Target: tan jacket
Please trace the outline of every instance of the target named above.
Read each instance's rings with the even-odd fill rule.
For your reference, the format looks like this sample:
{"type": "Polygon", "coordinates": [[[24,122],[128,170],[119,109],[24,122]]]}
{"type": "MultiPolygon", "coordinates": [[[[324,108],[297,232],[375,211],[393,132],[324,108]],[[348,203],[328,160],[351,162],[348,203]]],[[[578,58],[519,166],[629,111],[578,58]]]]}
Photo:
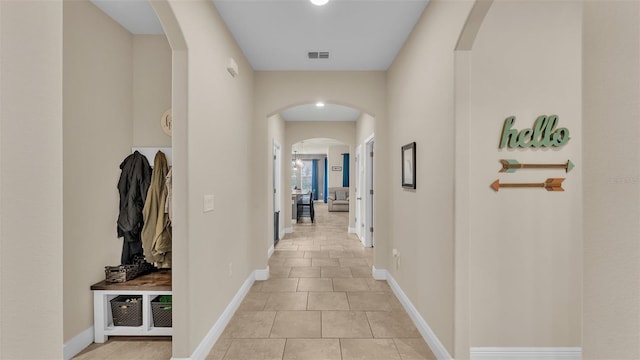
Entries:
{"type": "Polygon", "coordinates": [[[165,182],[167,174],[169,170],[167,160],[165,154],[158,150],[154,160],[154,166],[151,180],[143,210],[144,224],[142,232],[142,241],[145,257],[148,262],[153,263],[160,268],[171,268],[171,263],[172,238],[170,221],[168,216],[165,212],[165,205],[167,198],[167,188],[165,182]]]}

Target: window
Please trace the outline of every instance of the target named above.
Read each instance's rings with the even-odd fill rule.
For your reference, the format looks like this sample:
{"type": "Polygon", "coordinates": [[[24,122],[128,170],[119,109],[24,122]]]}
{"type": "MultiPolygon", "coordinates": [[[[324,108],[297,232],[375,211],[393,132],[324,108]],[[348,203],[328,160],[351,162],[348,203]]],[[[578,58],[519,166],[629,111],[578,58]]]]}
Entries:
{"type": "Polygon", "coordinates": [[[293,169],[292,167],[291,174],[291,189],[293,190],[297,189],[298,183],[298,176],[299,172],[297,169],[293,169]]]}
{"type": "Polygon", "coordinates": [[[301,189],[304,191],[311,191],[313,187],[312,186],[312,168],[313,164],[312,160],[303,160],[304,166],[300,171],[301,175],[301,189]]]}

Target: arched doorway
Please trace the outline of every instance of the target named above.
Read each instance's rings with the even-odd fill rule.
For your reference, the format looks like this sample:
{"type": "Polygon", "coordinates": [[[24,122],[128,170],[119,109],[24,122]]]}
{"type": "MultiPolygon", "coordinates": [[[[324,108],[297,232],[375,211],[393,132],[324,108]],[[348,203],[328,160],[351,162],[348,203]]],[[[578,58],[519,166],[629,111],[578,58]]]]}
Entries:
{"type": "MultiPolygon", "coordinates": [[[[313,168],[316,172],[316,181],[321,180],[316,186],[317,201],[325,202],[329,187],[346,187],[348,192],[349,206],[342,209],[349,214],[347,231],[356,234],[361,241],[368,246],[372,245],[370,241],[366,241],[365,221],[368,207],[373,214],[372,202],[373,196],[367,197],[365,170],[370,165],[366,164],[366,155],[367,143],[373,139],[376,117],[355,108],[335,103],[326,103],[323,107],[314,102],[305,104],[286,107],[268,118],[268,141],[273,144],[277,143],[282,144],[282,158],[280,164],[274,163],[270,170],[274,171],[279,165],[281,169],[279,174],[282,181],[277,190],[276,174],[274,173],[274,193],[280,191],[280,213],[276,215],[277,197],[273,201],[274,217],[279,216],[279,222],[272,221],[274,228],[279,226],[278,238],[282,238],[287,232],[291,232],[296,221],[292,201],[292,190],[300,189],[306,191],[311,190],[311,186],[303,186],[302,179],[306,181],[305,185],[312,183],[313,168]],[[303,167],[295,172],[290,171],[293,167],[292,160],[308,161],[308,167],[303,167]],[[330,151],[331,146],[343,146],[335,151],[330,151]],[[349,162],[345,169],[345,157],[349,162]],[[345,177],[349,183],[344,186],[345,177]],[[325,189],[324,179],[328,181],[325,189]],[[317,163],[313,165],[314,156],[317,163]]],[[[371,223],[366,229],[372,228],[371,223]]],[[[368,182],[372,184],[371,178],[368,182]]]]}

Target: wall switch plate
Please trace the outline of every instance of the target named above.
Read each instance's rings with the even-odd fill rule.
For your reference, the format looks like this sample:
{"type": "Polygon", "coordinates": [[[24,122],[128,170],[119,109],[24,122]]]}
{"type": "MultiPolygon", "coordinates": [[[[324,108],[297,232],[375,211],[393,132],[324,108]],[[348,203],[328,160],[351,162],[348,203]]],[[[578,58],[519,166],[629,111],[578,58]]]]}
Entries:
{"type": "Polygon", "coordinates": [[[206,195],[204,196],[203,205],[203,212],[209,212],[214,210],[214,195],[206,195]]]}

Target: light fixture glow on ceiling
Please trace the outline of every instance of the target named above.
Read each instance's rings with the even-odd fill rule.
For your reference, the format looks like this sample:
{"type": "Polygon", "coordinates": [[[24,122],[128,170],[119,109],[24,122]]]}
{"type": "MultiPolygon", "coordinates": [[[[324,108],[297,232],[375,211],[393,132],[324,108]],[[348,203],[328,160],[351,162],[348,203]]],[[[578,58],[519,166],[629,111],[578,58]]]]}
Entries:
{"type": "Polygon", "coordinates": [[[329,0],[310,0],[312,4],[313,4],[317,6],[322,6],[328,3],[329,0]]]}
{"type": "Polygon", "coordinates": [[[320,108],[325,106],[325,103],[323,102],[317,102],[315,105],[320,108]]]}

